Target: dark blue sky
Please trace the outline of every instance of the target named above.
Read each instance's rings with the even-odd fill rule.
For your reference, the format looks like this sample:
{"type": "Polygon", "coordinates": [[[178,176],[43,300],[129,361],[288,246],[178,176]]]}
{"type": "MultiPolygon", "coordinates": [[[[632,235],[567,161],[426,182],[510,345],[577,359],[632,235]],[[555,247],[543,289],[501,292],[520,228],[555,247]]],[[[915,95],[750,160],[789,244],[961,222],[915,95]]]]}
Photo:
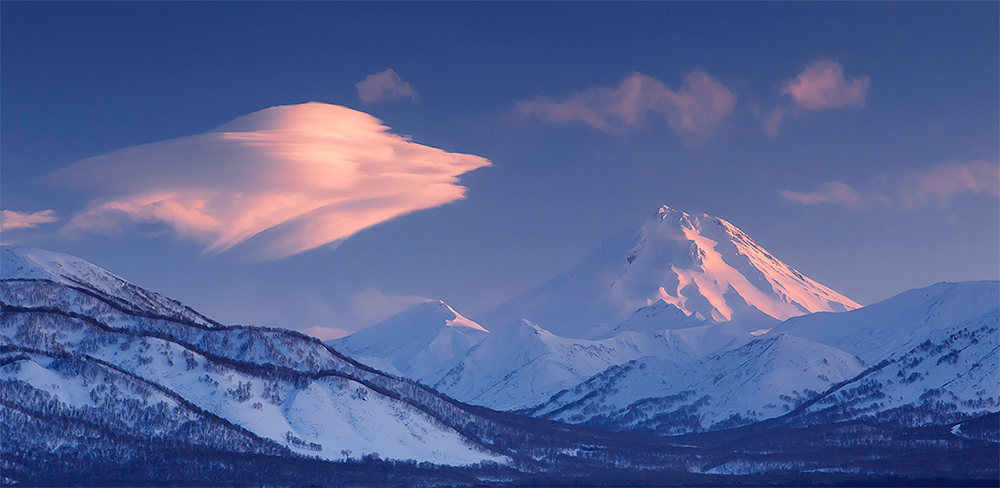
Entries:
{"type": "Polygon", "coordinates": [[[316,326],[353,329],[375,319],[380,302],[396,308],[411,296],[441,298],[471,317],[571,267],[614,231],[638,221],[646,210],[662,204],[730,219],[771,252],[809,276],[865,304],[941,280],[997,279],[1000,272],[1000,218],[995,179],[1000,129],[1000,11],[996,2],[856,3],[192,3],[5,3],[0,4],[0,187],[3,209],[26,214],[52,209],[59,221],[4,231],[3,242],[37,246],[78,255],[140,284],[175,297],[220,320],[305,329],[316,326]],[[115,195],[54,183],[51,173],[76,161],[128,147],[194,135],[264,108],[313,101],[341,105],[371,114],[417,144],[489,158],[493,165],[460,176],[466,199],[399,217],[353,235],[332,251],[324,247],[273,261],[250,261],[239,245],[220,254],[201,254],[205,246],[156,221],[123,227],[120,232],[67,235],[58,231],[87,207],[115,195]],[[557,123],[522,107],[543,99],[562,105],[576,101],[600,114],[600,99],[635,72],[656,85],[645,92],[664,98],[639,123],[608,131],[576,119],[557,123]],[[679,130],[672,118],[690,73],[702,73],[732,96],[732,105],[694,137],[679,130]],[[784,89],[814,68],[836,65],[843,72],[841,96],[819,108],[784,89]],[[420,95],[362,104],[355,84],[390,67],[420,95]],[[781,109],[775,131],[767,135],[763,123],[781,109]],[[868,77],[861,98],[848,85],[868,77]],[[854,193],[833,192],[837,181],[854,193]]]}

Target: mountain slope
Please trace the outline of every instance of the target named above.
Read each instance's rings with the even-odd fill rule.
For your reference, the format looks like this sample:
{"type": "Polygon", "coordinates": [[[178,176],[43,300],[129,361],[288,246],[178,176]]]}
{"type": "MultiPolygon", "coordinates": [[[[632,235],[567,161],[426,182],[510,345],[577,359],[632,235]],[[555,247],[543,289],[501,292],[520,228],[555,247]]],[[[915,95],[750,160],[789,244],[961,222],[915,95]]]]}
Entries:
{"type": "Polygon", "coordinates": [[[219,324],[176,301],[136,286],[120,277],[80,259],[69,255],[37,249],[12,246],[3,246],[0,256],[0,268],[3,280],[47,281],[76,288],[82,292],[98,295],[110,300],[118,307],[140,313],[191,322],[203,326],[218,326],[219,324]]]}
{"type": "Polygon", "coordinates": [[[1000,381],[1000,281],[942,283],[910,291],[862,309],[833,317],[821,315],[796,318],[777,327],[775,331],[807,337],[830,344],[869,360],[873,367],[865,377],[844,387],[810,408],[809,412],[820,421],[872,418],[904,425],[938,425],[1000,411],[1000,392],[996,389],[1000,381]]]}
{"type": "Polygon", "coordinates": [[[419,304],[384,321],[343,338],[326,341],[327,344],[361,362],[386,372],[418,380],[424,376],[463,355],[474,345],[487,336],[489,332],[474,322],[462,316],[442,301],[419,304]]]}
{"type": "Polygon", "coordinates": [[[382,324],[329,343],[367,364],[420,381],[462,401],[502,410],[529,408],[548,400],[549,396],[612,366],[648,355],[681,362],[745,344],[779,324],[781,319],[817,310],[849,310],[859,305],[806,277],[772,257],[736,227],[723,220],[705,215],[693,216],[664,206],[650,213],[638,229],[608,240],[599,251],[570,271],[487,315],[493,333],[488,336],[476,326],[456,341],[456,328],[444,327],[448,319],[461,316],[443,304],[437,306],[449,316],[440,318],[433,314],[434,305],[420,305],[382,324]]]}
{"type": "Polygon", "coordinates": [[[619,430],[642,428],[668,434],[730,427],[798,412],[805,425],[871,418],[908,427],[948,424],[1000,411],[1000,362],[1000,287],[996,281],[936,285],[910,291],[880,303],[847,313],[811,315],[790,319],[749,344],[704,359],[680,364],[655,358],[644,358],[614,367],[554,396],[550,401],[531,411],[532,415],[619,430]]]}
{"type": "Polygon", "coordinates": [[[664,206],[649,213],[637,230],[627,231],[607,241],[585,261],[567,272],[485,314],[479,322],[491,329],[524,317],[563,337],[598,337],[625,320],[636,310],[661,300],[681,310],[683,314],[714,322],[735,321],[762,313],[780,321],[810,312],[851,310],[860,307],[857,303],[810,279],[773,257],[743,232],[727,221],[706,215],[692,215],[664,206]]]}
{"type": "MultiPolygon", "coordinates": [[[[730,323],[716,324],[685,316],[682,322],[690,327],[668,331],[651,324],[637,331],[618,332],[614,337],[597,340],[563,338],[525,320],[492,334],[456,312],[442,301],[419,304],[381,323],[341,339],[330,340],[327,344],[363,363],[381,370],[413,379],[461,401],[500,410],[517,410],[537,405],[562,389],[572,386],[609,367],[645,356],[654,356],[677,361],[685,361],[704,356],[722,347],[735,347],[752,339],[741,327],[730,323]]],[[[660,314],[666,310],[659,303],[636,311],[631,320],[658,325],[660,314]]],[[[671,305],[664,305],[675,313],[684,314],[671,305]]]]}
{"type": "Polygon", "coordinates": [[[877,362],[894,353],[926,340],[926,336],[936,330],[942,330],[967,320],[975,319],[997,309],[1000,302],[1000,283],[993,281],[940,283],[923,288],[911,290],[878,303],[844,314],[816,314],[794,318],[783,323],[774,329],[773,333],[785,333],[830,345],[854,354],[871,363],[877,362]]]}
{"type": "MultiPolygon", "coordinates": [[[[177,400],[268,446],[333,460],[374,453],[397,459],[413,459],[444,464],[464,464],[505,459],[428,414],[413,397],[413,386],[357,366],[315,341],[288,330],[213,326],[156,315],[164,304],[147,299],[158,295],[135,291],[143,300],[123,308],[115,296],[95,292],[100,286],[78,288],[52,281],[49,274],[33,280],[22,273],[3,281],[0,295],[3,305],[2,346],[10,358],[11,378],[19,387],[50,393],[71,412],[93,408],[101,394],[64,386],[73,381],[88,383],[87,377],[75,379],[80,373],[60,375],[60,358],[66,357],[94,368],[101,366],[117,370],[152,389],[177,400]]],[[[78,276],[105,278],[109,273],[70,256],[4,247],[4,262],[17,270],[36,269],[57,261],[78,276]]],[[[166,417],[182,423],[189,414],[177,406],[149,400],[166,417]]],[[[115,286],[111,292],[137,287],[115,286]]],[[[98,380],[99,386],[114,387],[98,380]]],[[[429,395],[416,393],[433,402],[429,395]]]]}
{"type": "Polygon", "coordinates": [[[582,423],[617,430],[650,429],[664,436],[734,427],[782,415],[814,394],[855,376],[867,368],[863,362],[848,353],[820,344],[782,334],[758,339],[741,347],[710,357],[681,364],[656,358],[644,358],[611,368],[573,388],[561,392],[545,404],[532,411],[532,415],[574,423],[582,423]]]}
{"type": "Polygon", "coordinates": [[[426,384],[448,395],[469,403],[482,405],[499,410],[512,410],[533,405],[554,393],[613,365],[648,354],[641,345],[630,341],[626,337],[621,340],[592,341],[562,338],[528,321],[521,321],[516,325],[493,333],[474,347],[454,366],[437,371],[420,380],[426,384]]]}
{"type": "MultiPolygon", "coordinates": [[[[969,419],[979,406],[964,404],[958,414],[940,410],[959,422],[927,428],[900,427],[869,418],[836,422],[828,408],[726,431],[667,438],[639,432],[616,432],[575,426],[465,405],[409,380],[388,375],[348,359],[316,339],[292,331],[260,327],[219,325],[172,301],[127,283],[75,257],[31,250],[0,248],[4,266],[0,290],[0,483],[33,486],[227,486],[238,485],[481,486],[730,484],[796,483],[806,472],[811,483],[850,484],[896,479],[966,479],[984,485],[997,479],[995,415],[969,419]],[[96,277],[95,284],[79,278],[96,277]]],[[[911,355],[866,371],[871,378],[896,364],[919,368],[941,363],[961,369],[973,346],[996,336],[996,313],[980,323],[962,323],[910,351],[911,355]]],[[[728,324],[709,324],[677,330],[626,332],[618,337],[663,333],[664,347],[679,358],[687,348],[699,348],[698,333],[681,343],[669,338],[728,324]]],[[[845,393],[864,402],[838,412],[863,415],[875,388],[858,385],[845,393]]],[[[543,346],[535,353],[572,344],[548,336],[532,326],[530,332],[543,346]]],[[[967,375],[972,389],[995,383],[995,369],[967,375]]],[[[746,367],[743,377],[764,377],[757,368],[746,367]]],[[[793,413],[820,406],[807,402],[793,413]]],[[[877,413],[901,416],[899,408],[877,413]]],[[[938,402],[933,391],[923,397],[938,402]]],[[[767,343],[765,337],[746,348],[767,343]]]]}
{"type": "Polygon", "coordinates": [[[640,358],[659,358],[673,365],[689,362],[718,350],[734,348],[753,340],[753,336],[743,332],[742,327],[729,323],[712,323],[680,329],[621,332],[613,337],[597,340],[577,339],[560,337],[526,320],[522,320],[518,325],[501,328],[476,345],[455,362],[420,378],[419,381],[463,402],[480,405],[499,410],[522,410],[544,403],[553,395],[609,368],[640,358]]]}

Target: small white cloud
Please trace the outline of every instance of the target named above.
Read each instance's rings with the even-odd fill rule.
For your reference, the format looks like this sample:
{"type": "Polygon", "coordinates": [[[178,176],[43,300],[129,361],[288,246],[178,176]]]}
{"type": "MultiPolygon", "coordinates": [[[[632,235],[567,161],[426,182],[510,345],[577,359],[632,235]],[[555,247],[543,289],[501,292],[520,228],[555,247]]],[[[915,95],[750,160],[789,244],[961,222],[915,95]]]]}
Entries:
{"type": "Polygon", "coordinates": [[[860,108],[864,106],[870,82],[867,76],[856,78],[848,83],[845,79],[842,66],[837,62],[819,60],[813,63],[794,79],[786,82],[782,89],[781,94],[791,95],[797,104],[802,108],[813,111],[819,111],[832,108],[851,106],[860,108]]]}
{"type": "Polygon", "coordinates": [[[359,99],[364,103],[371,103],[396,99],[401,98],[409,98],[415,102],[420,101],[417,92],[411,87],[409,83],[403,81],[395,71],[391,68],[368,76],[360,82],[356,83],[359,99]]]}
{"type": "Polygon", "coordinates": [[[535,100],[516,104],[515,110],[528,115],[534,115],[549,123],[583,122],[595,129],[616,132],[640,126],[649,112],[658,113],[666,117],[668,124],[677,132],[690,140],[702,140],[708,137],[719,122],[732,112],[736,97],[724,86],[703,72],[695,70],[687,75],[683,84],[677,91],[671,90],[654,78],[638,73],[633,73],[620,82],[617,87],[601,86],[571,94],[566,99],[558,101],[538,95],[535,100]]]}
{"type": "Polygon", "coordinates": [[[127,223],[140,222],[166,224],[178,237],[204,244],[206,253],[220,253],[253,238],[253,253],[264,259],[277,259],[326,245],[334,245],[359,231],[398,216],[464,198],[464,188],[456,183],[459,174],[490,165],[489,161],[478,156],[453,153],[415,143],[404,137],[391,134],[381,121],[365,113],[338,106],[319,103],[273,107],[245,116],[203,134],[138,146],[80,161],[56,172],[53,179],[65,185],[95,191],[101,196],[75,217],[61,231],[70,238],[81,232],[120,232],[127,223]]]}
{"type": "Polygon", "coordinates": [[[817,191],[805,193],[784,190],[779,193],[784,199],[805,205],[828,204],[839,204],[854,208],[867,208],[876,205],[910,209],[921,207],[930,204],[946,206],[950,200],[961,195],[983,195],[996,198],[1000,195],[1000,163],[985,161],[975,161],[966,163],[953,162],[934,166],[922,171],[911,171],[901,175],[886,175],[881,179],[889,183],[885,191],[860,192],[845,183],[837,181],[825,183],[817,191]]]}
{"type": "Polygon", "coordinates": [[[0,229],[5,230],[10,230],[22,228],[33,228],[43,224],[53,223],[59,220],[54,210],[50,209],[31,213],[25,213],[8,210],[4,210],[0,211],[0,229]]]}

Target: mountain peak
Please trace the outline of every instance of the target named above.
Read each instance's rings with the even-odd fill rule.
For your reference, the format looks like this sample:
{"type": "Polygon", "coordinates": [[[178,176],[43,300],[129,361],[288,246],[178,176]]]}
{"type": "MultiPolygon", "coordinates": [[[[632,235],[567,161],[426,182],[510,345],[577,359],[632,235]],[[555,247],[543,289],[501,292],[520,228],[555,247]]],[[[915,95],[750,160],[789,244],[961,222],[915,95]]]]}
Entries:
{"type": "Polygon", "coordinates": [[[660,300],[676,306],[689,315],[699,315],[716,322],[730,321],[753,306],[778,320],[816,311],[845,311],[858,308],[859,304],[808,278],[771,255],[740,229],[726,220],[705,214],[689,214],[662,205],[657,211],[655,218],[646,220],[639,229],[635,244],[625,255],[628,268],[639,268],[639,272],[628,269],[625,273],[653,275],[638,279],[645,283],[662,277],[659,287],[645,297],[650,304],[660,300]]]}
{"type": "Polygon", "coordinates": [[[378,369],[417,379],[440,365],[448,362],[462,354],[489,334],[488,330],[457,312],[442,300],[431,300],[412,307],[377,324],[345,337],[325,342],[334,348],[378,369]]]}
{"type": "MultiPolygon", "coordinates": [[[[663,205],[650,211],[637,228],[609,240],[583,263],[551,281],[503,305],[487,316],[494,323],[517,317],[530,319],[558,335],[569,337],[592,337],[596,330],[607,331],[622,323],[638,309],[662,301],[682,311],[684,316],[702,318],[711,322],[736,321],[747,315],[758,317],[762,313],[778,320],[813,312],[826,311],[840,312],[859,308],[857,303],[813,280],[772,256],[744,232],[726,220],[705,214],[691,214],[663,205]]],[[[665,324],[661,328],[674,328],[676,324],[665,324]]]]}

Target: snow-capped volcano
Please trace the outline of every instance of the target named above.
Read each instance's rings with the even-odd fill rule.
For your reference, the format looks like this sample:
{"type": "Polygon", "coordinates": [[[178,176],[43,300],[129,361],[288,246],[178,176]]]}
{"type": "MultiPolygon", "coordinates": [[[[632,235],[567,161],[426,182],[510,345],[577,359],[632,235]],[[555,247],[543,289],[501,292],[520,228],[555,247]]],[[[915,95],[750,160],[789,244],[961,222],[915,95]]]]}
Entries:
{"type": "Polygon", "coordinates": [[[489,331],[458,313],[444,302],[439,300],[419,304],[384,321],[343,338],[326,341],[327,344],[361,362],[386,372],[416,379],[464,354],[474,345],[488,335],[489,331]]]}
{"type": "Polygon", "coordinates": [[[607,368],[650,355],[677,364],[744,345],[790,317],[817,311],[844,311],[859,308],[856,303],[805,276],[771,256],[735,226],[719,218],[702,215],[693,216],[664,206],[650,212],[638,228],[610,239],[587,260],[562,275],[495,310],[483,321],[493,333],[462,317],[442,302],[420,305],[371,328],[327,343],[371,366],[414,379],[459,400],[500,410],[525,409],[547,401],[552,394],[574,385],[607,368]]]}
{"type": "Polygon", "coordinates": [[[734,225],[722,219],[703,214],[690,214],[664,206],[648,213],[638,229],[625,232],[607,241],[585,261],[567,272],[486,314],[481,322],[489,326],[526,318],[564,337],[603,337],[638,309],[661,302],[682,312],[676,318],[691,317],[712,322],[739,321],[748,317],[758,318],[762,314],[780,321],[803,314],[825,311],[840,312],[860,308],[854,301],[807,277],[774,257],[734,225]]]}

